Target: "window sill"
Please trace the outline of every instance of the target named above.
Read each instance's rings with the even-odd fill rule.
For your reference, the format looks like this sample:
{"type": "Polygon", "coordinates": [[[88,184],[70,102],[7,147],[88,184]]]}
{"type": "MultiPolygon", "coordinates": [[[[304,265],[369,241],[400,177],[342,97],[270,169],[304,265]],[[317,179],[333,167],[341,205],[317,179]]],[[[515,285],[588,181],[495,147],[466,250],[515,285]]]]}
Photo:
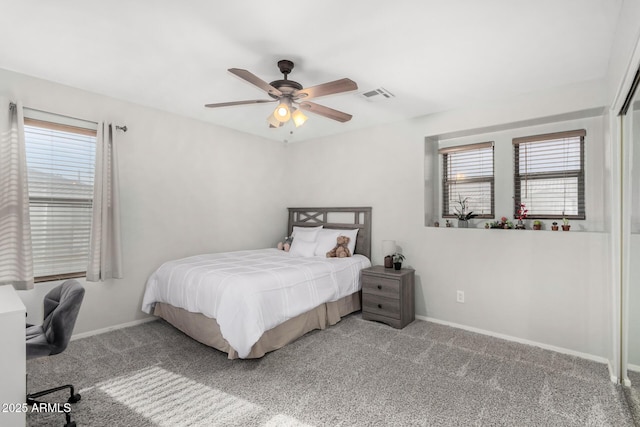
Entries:
{"type": "Polygon", "coordinates": [[[58,281],[77,278],[86,278],[86,272],[78,272],[76,273],[60,274],[56,275],[44,276],[34,278],[34,283],[42,283],[49,282],[58,281]]]}
{"type": "MultiPolygon", "coordinates": [[[[482,226],[478,225],[477,227],[472,226],[468,228],[459,228],[453,224],[451,227],[446,227],[441,224],[438,228],[432,225],[426,226],[424,227],[430,229],[455,230],[465,230],[492,233],[498,233],[502,231],[523,232],[534,232],[544,234],[548,233],[569,234],[579,234],[583,235],[588,234],[595,234],[599,235],[604,234],[610,234],[607,231],[589,230],[577,228],[575,229],[572,227],[570,231],[565,232],[561,229],[556,231],[549,229],[535,230],[528,228],[521,230],[513,228],[511,229],[499,229],[501,228],[493,229],[486,229],[482,226]]],[[[632,233],[636,235],[640,235],[640,233],[632,233]]]]}

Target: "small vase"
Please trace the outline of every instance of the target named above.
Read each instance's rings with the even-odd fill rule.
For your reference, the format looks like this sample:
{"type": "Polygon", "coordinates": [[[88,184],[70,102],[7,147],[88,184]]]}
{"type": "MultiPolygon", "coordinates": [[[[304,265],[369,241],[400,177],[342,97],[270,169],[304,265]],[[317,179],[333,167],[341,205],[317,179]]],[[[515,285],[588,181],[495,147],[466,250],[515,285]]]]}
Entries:
{"type": "Polygon", "coordinates": [[[468,220],[458,220],[458,228],[468,228],[468,220]]]}
{"type": "Polygon", "coordinates": [[[392,268],[393,264],[393,261],[391,256],[389,255],[384,258],[384,267],[387,268],[392,268]]]}
{"type": "Polygon", "coordinates": [[[402,265],[402,263],[400,262],[396,262],[392,265],[394,265],[394,269],[396,270],[400,270],[402,265]]]}
{"type": "Polygon", "coordinates": [[[541,230],[541,224],[534,224],[533,227],[534,230],[541,230]]]}
{"type": "Polygon", "coordinates": [[[525,229],[525,225],[522,220],[518,220],[518,221],[515,228],[519,230],[523,230],[525,229]]]}
{"type": "Polygon", "coordinates": [[[572,226],[569,225],[562,225],[562,230],[565,231],[570,231],[570,227],[572,226]]]}
{"type": "Polygon", "coordinates": [[[552,231],[558,231],[559,228],[558,225],[552,225],[552,228],[551,226],[552,231]]]}

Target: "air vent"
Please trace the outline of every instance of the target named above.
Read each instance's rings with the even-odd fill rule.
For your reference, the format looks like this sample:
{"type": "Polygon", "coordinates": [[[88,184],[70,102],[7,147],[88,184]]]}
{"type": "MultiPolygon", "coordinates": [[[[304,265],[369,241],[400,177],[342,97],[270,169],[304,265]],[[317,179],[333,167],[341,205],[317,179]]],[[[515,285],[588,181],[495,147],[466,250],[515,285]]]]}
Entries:
{"type": "Polygon", "coordinates": [[[394,95],[382,87],[361,93],[360,96],[370,101],[380,101],[385,99],[389,99],[395,97],[394,95]]]}

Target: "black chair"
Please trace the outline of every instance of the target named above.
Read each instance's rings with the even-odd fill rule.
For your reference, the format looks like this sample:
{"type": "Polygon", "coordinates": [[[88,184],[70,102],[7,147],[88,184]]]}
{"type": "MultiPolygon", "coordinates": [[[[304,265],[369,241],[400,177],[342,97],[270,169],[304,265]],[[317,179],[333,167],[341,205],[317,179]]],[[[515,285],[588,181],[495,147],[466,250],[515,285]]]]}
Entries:
{"type": "MultiPolygon", "coordinates": [[[[26,332],[26,353],[27,359],[31,359],[58,354],[65,350],[70,340],[85,291],[77,280],[68,280],[47,293],[44,299],[44,313],[42,325],[27,325],[26,332]]],[[[67,388],[71,391],[67,403],[77,403],[81,398],[80,394],[74,393],[74,387],[69,384],[35,393],[27,393],[27,403],[30,407],[35,404],[46,404],[46,402],[35,400],[41,397],[67,388]]],[[[71,421],[70,411],[65,411],[66,422],[65,427],[74,427],[76,423],[71,421]]]]}

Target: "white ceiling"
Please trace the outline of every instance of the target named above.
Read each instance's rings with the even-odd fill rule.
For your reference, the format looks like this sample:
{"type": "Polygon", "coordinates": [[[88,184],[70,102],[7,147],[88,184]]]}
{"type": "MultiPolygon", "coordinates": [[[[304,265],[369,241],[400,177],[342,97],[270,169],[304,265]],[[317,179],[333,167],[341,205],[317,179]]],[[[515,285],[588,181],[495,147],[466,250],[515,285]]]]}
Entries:
{"type": "Polygon", "coordinates": [[[340,0],[273,2],[254,0],[217,1],[207,0],[172,1],[166,0],[58,0],[54,1],[3,0],[0,15],[0,67],[247,132],[270,139],[300,141],[500,99],[580,82],[605,78],[611,49],[622,0],[547,0],[525,1],[501,0],[395,0],[340,0]],[[279,59],[291,59],[296,65],[289,78],[307,87],[346,77],[358,82],[358,91],[315,99],[319,103],[354,115],[350,122],[340,123],[309,113],[309,120],[300,129],[289,125],[279,129],[267,129],[266,118],[275,104],[258,104],[215,109],[204,109],[204,103],[270,98],[258,89],[226,71],[229,67],[245,68],[267,82],[283,78],[276,65],[279,59]],[[382,86],[396,96],[380,102],[366,101],[359,94],[382,86]]]}

